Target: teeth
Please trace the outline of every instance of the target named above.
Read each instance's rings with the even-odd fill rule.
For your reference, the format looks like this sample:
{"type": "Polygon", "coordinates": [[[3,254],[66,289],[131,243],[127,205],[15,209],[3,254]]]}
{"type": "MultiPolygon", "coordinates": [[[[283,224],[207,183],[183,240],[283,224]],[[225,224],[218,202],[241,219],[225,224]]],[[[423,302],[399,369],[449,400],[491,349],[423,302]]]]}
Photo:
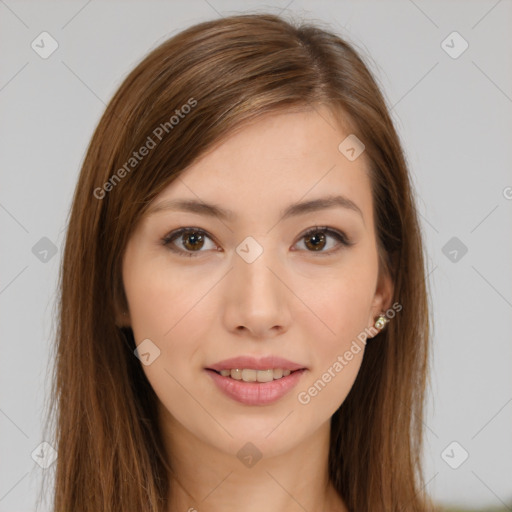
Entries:
{"type": "Polygon", "coordinates": [[[265,370],[243,369],[233,369],[229,370],[220,370],[220,374],[225,377],[230,377],[236,380],[242,380],[245,382],[270,382],[290,375],[291,371],[288,369],[271,369],[265,370]]]}
{"type": "Polygon", "coordinates": [[[277,379],[282,377],[283,375],[283,370],[281,369],[276,369],[274,370],[273,371],[273,375],[274,379],[277,379]]]}
{"type": "Polygon", "coordinates": [[[243,369],[242,372],[242,380],[246,382],[253,382],[257,381],[257,376],[260,372],[255,370],[247,369],[243,369]]]}

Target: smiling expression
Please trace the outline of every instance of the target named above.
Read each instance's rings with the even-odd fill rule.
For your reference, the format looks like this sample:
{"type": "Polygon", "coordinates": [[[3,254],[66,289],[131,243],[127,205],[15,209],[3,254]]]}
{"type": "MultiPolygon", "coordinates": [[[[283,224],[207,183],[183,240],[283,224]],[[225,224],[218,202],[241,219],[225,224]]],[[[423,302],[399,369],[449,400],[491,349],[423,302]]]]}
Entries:
{"type": "MultiPolygon", "coordinates": [[[[347,397],[359,370],[365,350],[359,352],[308,406],[300,404],[296,394],[312,385],[349,347],[360,332],[372,325],[379,312],[386,308],[390,291],[380,281],[370,179],[364,154],[351,162],[337,148],[346,136],[325,106],[311,111],[265,114],[229,136],[189,167],[154,200],[128,242],[123,261],[123,280],[129,308],[129,320],[137,345],[147,338],[159,348],[161,355],[143,369],[158,398],[168,428],[189,433],[209,445],[233,455],[248,439],[268,453],[284,452],[325,424],[347,397]],[[252,370],[261,357],[281,357],[305,369],[280,380],[261,375],[270,382],[243,382],[254,377],[249,372],[243,380],[220,374],[219,362],[239,356],[253,356],[257,361],[232,363],[252,370]],[[244,396],[248,386],[266,388],[255,395],[269,400],[242,402],[221,389],[222,385],[244,396]],[[282,392],[285,380],[296,379],[282,392]]],[[[268,360],[261,363],[278,372],[287,362],[268,360]]]]}

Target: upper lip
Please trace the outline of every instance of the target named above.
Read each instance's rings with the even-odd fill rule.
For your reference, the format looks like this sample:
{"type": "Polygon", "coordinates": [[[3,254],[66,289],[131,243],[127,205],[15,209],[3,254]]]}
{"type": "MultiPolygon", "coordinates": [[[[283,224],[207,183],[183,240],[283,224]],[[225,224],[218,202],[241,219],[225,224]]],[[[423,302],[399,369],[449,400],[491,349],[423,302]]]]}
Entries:
{"type": "Polygon", "coordinates": [[[253,369],[257,370],[280,369],[293,371],[307,368],[304,365],[279,357],[273,355],[261,357],[256,357],[245,355],[223,360],[207,367],[207,369],[211,369],[217,371],[235,369],[253,369]]]}

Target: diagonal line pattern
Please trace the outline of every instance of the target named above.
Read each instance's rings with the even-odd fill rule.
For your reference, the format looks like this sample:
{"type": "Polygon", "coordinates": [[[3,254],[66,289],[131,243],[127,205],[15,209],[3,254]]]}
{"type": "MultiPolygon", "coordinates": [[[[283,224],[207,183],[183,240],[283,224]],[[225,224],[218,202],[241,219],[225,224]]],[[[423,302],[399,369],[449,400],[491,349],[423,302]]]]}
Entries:
{"type": "Polygon", "coordinates": [[[222,18],[225,17],[207,0],[202,0],[206,3],[222,18]]]}
{"type": "Polygon", "coordinates": [[[296,410],[292,410],[291,412],[286,415],[287,416],[280,421],[276,427],[269,432],[265,437],[265,438],[269,437],[282,423],[296,410]]]}
{"type": "Polygon", "coordinates": [[[29,63],[30,62],[26,62],[8,81],[0,88],[0,92],[24,69],[29,63]]]}
{"type": "Polygon", "coordinates": [[[439,28],[439,26],[424,12],[413,0],[409,0],[425,17],[437,28],[439,28]]]}
{"type": "Polygon", "coordinates": [[[196,499],[191,493],[184,485],[183,483],[178,477],[174,468],[171,466],[169,469],[172,474],[172,478],[189,498],[192,502],[196,502],[196,499]]]}
{"type": "Polygon", "coordinates": [[[493,415],[491,419],[484,425],[472,436],[471,440],[472,440],[484,430],[500,413],[511,401],[512,403],[512,398],[511,398],[501,407],[497,413],[493,415]]]}
{"type": "Polygon", "coordinates": [[[438,268],[438,265],[437,265],[430,271],[429,271],[426,277],[427,280],[433,272],[438,268]]]}
{"type": "Polygon", "coordinates": [[[61,63],[79,80],[96,98],[105,106],[107,106],[106,104],[101,97],[97,95],[95,91],[74,71],[63,61],[61,59],[61,63]]]}
{"type": "Polygon", "coordinates": [[[418,210],[418,213],[429,226],[438,234],[439,234],[439,232],[433,224],[422,214],[418,210]]]}
{"type": "Polygon", "coordinates": [[[308,106],[313,110],[314,110],[317,115],[322,118],[331,129],[336,130],[336,127],[331,124],[328,119],[319,112],[317,108],[312,102],[308,101],[308,106]]]}
{"type": "Polygon", "coordinates": [[[390,110],[393,110],[405,97],[423,81],[426,77],[426,76],[430,74],[433,70],[439,63],[439,60],[409,89],[406,93],[402,95],[402,96],[399,100],[394,103],[390,110]]]}
{"type": "MultiPolygon", "coordinates": [[[[435,478],[439,473],[440,472],[436,472],[431,479],[426,482],[421,489],[416,492],[414,496],[418,496],[418,494],[423,493],[425,489],[430,483],[431,481],[435,479],[435,478]]],[[[403,507],[399,510],[403,511],[404,509],[403,507]]]]}
{"type": "Polygon", "coordinates": [[[304,511],[308,512],[306,508],[290,493],[287,489],[282,486],[279,482],[269,471],[265,470],[268,475],[289,495],[304,511]]]}
{"type": "Polygon", "coordinates": [[[296,0],[290,0],[290,1],[284,8],[280,9],[279,13],[278,11],[278,16],[280,16],[283,12],[289,8],[289,6],[296,0]]]}
{"type": "Polygon", "coordinates": [[[24,476],[19,479],[1,498],[0,499],[1,502],[17,485],[30,473],[28,471],[24,476]]]}
{"type": "Polygon", "coordinates": [[[29,27],[20,17],[6,4],[4,0],[0,0],[0,2],[16,17],[26,28],[30,28],[29,27]]]}
{"type": "Polygon", "coordinates": [[[29,439],[29,436],[13,421],[1,408],[0,411],[15,427],[28,439],[29,439]]]}
{"type": "Polygon", "coordinates": [[[6,285],[0,290],[0,294],[1,294],[17,279],[28,267],[28,265],[27,265],[6,285]]]}
{"type": "Polygon", "coordinates": [[[469,232],[472,233],[489,217],[496,209],[497,209],[499,205],[496,205],[479,223],[469,232]]]}
{"type": "Polygon", "coordinates": [[[92,0],[88,0],[75,14],[60,28],[63,29],[73,20],[82,12],[85,8],[86,7],[90,4],[92,0]]]}
{"type": "Polygon", "coordinates": [[[29,232],[13,214],[11,214],[0,202],[0,208],[2,208],[17,224],[28,234],[29,232]]]}
{"type": "Polygon", "coordinates": [[[474,29],[489,13],[503,0],[498,0],[495,4],[495,5],[490,8],[471,28],[474,29]]]}
{"type": "Polygon", "coordinates": [[[511,98],[497,85],[495,81],[494,81],[473,61],[471,61],[476,68],[496,87],[510,102],[512,102],[512,98],[511,98]]]}
{"type": "Polygon", "coordinates": [[[232,472],[231,470],[210,492],[201,500],[202,502],[206,500],[224,481],[229,477],[232,472]]]}
{"type": "Polygon", "coordinates": [[[512,510],[487,484],[472,470],[472,472],[479,481],[496,497],[503,505],[506,509],[510,511],[512,510]]]}
{"type": "MultiPolygon", "coordinates": [[[[439,438],[439,436],[434,432],[432,428],[430,428],[428,424],[424,421],[422,421],[423,426],[427,428],[438,440],[439,438]]],[[[407,408],[413,413],[415,417],[418,417],[410,407],[407,408]]],[[[402,401],[400,400],[401,404],[406,406],[406,404],[402,401]]]]}
{"type": "Polygon", "coordinates": [[[512,307],[512,303],[507,300],[488,280],[472,265],[472,267],[477,274],[496,292],[510,307],[512,307]]]}

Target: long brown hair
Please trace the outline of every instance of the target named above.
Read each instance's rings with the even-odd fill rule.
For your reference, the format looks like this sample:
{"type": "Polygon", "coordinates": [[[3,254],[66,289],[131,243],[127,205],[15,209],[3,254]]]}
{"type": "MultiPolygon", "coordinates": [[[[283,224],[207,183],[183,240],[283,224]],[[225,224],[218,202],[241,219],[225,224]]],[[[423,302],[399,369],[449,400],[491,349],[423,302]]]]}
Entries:
{"type": "Polygon", "coordinates": [[[329,477],[351,511],[431,511],[430,499],[425,495],[421,464],[424,397],[428,374],[429,310],[420,230],[411,183],[401,145],[379,87],[353,46],[318,25],[292,23],[270,13],[233,16],[198,24],[174,36],[147,55],[126,78],[107,107],[92,138],[78,180],[71,209],[59,284],[60,298],[51,405],[47,425],[55,418],[53,446],[58,450],[55,472],[54,510],[58,512],[139,511],[161,512],[166,509],[172,463],[166,459],[157,420],[157,399],[134,353],[135,343],[131,329],[116,326],[116,314],[127,309],[121,273],[122,258],[129,237],[151,201],[201,155],[244,122],[268,112],[327,104],[365,145],[370,168],[375,220],[381,262],[394,280],[394,299],[404,308],[376,338],[368,343],[362,365],[349,395],[331,419],[329,477]]]}

